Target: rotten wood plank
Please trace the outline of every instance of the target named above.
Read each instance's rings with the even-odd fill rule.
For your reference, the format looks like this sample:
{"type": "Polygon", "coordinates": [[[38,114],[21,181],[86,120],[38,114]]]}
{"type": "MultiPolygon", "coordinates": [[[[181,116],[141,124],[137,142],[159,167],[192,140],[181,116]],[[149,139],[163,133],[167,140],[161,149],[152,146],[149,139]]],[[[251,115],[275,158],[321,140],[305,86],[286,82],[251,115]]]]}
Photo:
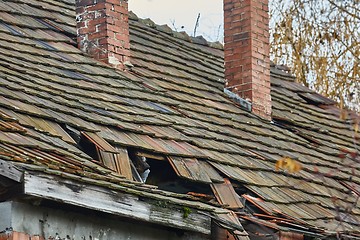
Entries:
{"type": "Polygon", "coordinates": [[[199,162],[203,170],[204,171],[205,171],[212,181],[212,182],[219,183],[223,183],[224,181],[223,177],[209,164],[205,161],[200,161],[199,159],[199,162]]]}
{"type": "Polygon", "coordinates": [[[22,181],[23,176],[23,172],[15,168],[14,164],[10,162],[2,160],[0,160],[0,175],[10,179],[19,183],[22,181]]]}
{"type": "Polygon", "coordinates": [[[166,157],[164,155],[153,153],[145,152],[141,151],[137,151],[136,150],[135,155],[142,157],[151,158],[151,159],[160,160],[166,160],[166,157]]]}
{"type": "Polygon", "coordinates": [[[228,205],[228,208],[233,209],[237,209],[242,208],[244,207],[240,200],[239,196],[238,195],[235,191],[231,183],[228,179],[224,178],[224,183],[215,183],[211,184],[211,187],[216,198],[220,204],[228,205]]]}
{"type": "Polygon", "coordinates": [[[80,133],[90,141],[95,144],[98,148],[104,151],[109,152],[116,153],[116,151],[114,147],[101,137],[97,134],[92,132],[82,132],[80,133]]]}
{"type": "Polygon", "coordinates": [[[195,181],[206,183],[212,183],[211,179],[203,169],[199,162],[196,158],[192,158],[172,157],[168,157],[168,160],[178,176],[184,178],[189,179],[195,181]]]}
{"type": "Polygon", "coordinates": [[[126,148],[122,148],[118,147],[116,149],[117,153],[113,153],[104,151],[100,149],[98,149],[98,154],[100,159],[104,164],[106,166],[112,170],[118,173],[126,178],[130,180],[133,180],[132,173],[129,156],[126,148]]]}
{"type": "Polygon", "coordinates": [[[119,173],[124,176],[128,179],[131,180],[133,179],[132,174],[132,172],[130,162],[131,161],[129,157],[128,152],[126,148],[117,147],[115,148],[118,153],[114,155],[115,159],[115,163],[116,167],[117,168],[119,173]]]}
{"type": "Polygon", "coordinates": [[[100,149],[98,149],[98,155],[101,162],[107,167],[116,172],[120,173],[117,168],[115,164],[114,153],[104,151],[100,149]]]}
{"type": "Polygon", "coordinates": [[[132,219],[190,231],[197,232],[208,235],[211,235],[211,217],[207,214],[197,210],[179,206],[173,204],[167,200],[162,201],[150,199],[143,196],[140,198],[136,195],[112,190],[104,187],[92,185],[85,183],[46,174],[42,173],[26,172],[24,176],[24,192],[26,195],[38,197],[85,208],[108,213],[132,219]],[[183,213],[188,212],[187,216],[183,213]]]}

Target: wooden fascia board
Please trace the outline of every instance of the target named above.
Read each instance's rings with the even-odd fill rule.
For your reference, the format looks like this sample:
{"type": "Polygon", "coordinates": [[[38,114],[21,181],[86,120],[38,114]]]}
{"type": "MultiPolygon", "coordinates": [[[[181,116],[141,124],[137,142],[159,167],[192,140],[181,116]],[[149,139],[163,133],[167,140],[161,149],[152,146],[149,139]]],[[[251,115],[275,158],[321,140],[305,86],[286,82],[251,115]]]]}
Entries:
{"type": "Polygon", "coordinates": [[[208,235],[211,235],[211,217],[205,212],[191,209],[191,213],[185,216],[184,212],[189,212],[188,208],[175,205],[166,201],[162,202],[158,200],[154,200],[128,193],[115,191],[104,187],[92,185],[85,183],[59,177],[42,173],[34,172],[31,173],[25,172],[24,177],[24,193],[28,195],[73,205],[102,212],[104,212],[131,219],[165,226],[208,235]]]}
{"type": "Polygon", "coordinates": [[[22,182],[23,176],[23,172],[17,169],[12,162],[7,161],[3,160],[0,159],[0,176],[2,176],[19,183],[22,182]]]}

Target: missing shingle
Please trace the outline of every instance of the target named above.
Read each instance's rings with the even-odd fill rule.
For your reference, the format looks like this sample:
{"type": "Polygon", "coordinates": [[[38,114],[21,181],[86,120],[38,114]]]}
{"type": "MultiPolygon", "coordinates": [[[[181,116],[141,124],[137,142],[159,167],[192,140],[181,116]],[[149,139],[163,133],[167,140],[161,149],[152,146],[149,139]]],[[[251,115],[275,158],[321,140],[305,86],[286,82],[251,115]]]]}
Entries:
{"type": "Polygon", "coordinates": [[[109,169],[121,175],[130,180],[133,180],[133,174],[131,165],[127,149],[121,146],[114,146],[109,143],[104,139],[97,133],[93,132],[82,132],[70,126],[64,125],[63,128],[74,140],[76,142],[76,146],[84,153],[92,158],[96,162],[100,165],[109,169]]]}
{"type": "Polygon", "coordinates": [[[79,147],[80,140],[81,138],[81,134],[80,131],[75,128],[72,127],[66,124],[64,124],[60,126],[63,128],[61,129],[65,130],[76,143],[79,147]]]}
{"type": "Polygon", "coordinates": [[[79,137],[78,147],[84,152],[92,158],[97,161],[100,161],[100,158],[97,150],[95,144],[90,141],[85,137],[82,135],[80,135],[79,137]]]}
{"type": "Polygon", "coordinates": [[[148,162],[147,163],[147,158],[138,154],[137,155],[137,151],[129,150],[129,156],[132,163],[133,168],[132,170],[135,174],[136,179],[135,180],[142,182],[147,182],[148,177],[151,171],[151,168],[148,162]]]}
{"type": "Polygon", "coordinates": [[[140,182],[144,182],[144,183],[156,185],[157,180],[154,181],[154,174],[150,171],[152,171],[152,165],[154,165],[153,161],[166,161],[166,157],[164,155],[135,149],[128,149],[132,167],[132,171],[134,179],[135,180],[140,182]],[[153,180],[148,181],[148,178],[151,173],[151,179],[153,180]],[[150,166],[149,162],[150,160],[151,164],[150,166]]]}

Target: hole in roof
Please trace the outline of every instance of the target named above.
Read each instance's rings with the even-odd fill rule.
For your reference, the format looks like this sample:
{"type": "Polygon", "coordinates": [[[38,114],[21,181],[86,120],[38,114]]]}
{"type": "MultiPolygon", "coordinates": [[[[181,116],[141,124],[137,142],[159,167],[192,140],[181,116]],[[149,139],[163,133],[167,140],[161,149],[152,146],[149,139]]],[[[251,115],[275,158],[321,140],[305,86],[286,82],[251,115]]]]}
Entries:
{"type": "Polygon", "coordinates": [[[56,48],[45,42],[41,40],[36,40],[37,43],[49,50],[53,50],[51,51],[56,50],[58,50],[56,48]]]}
{"type": "Polygon", "coordinates": [[[152,158],[151,154],[145,157],[143,157],[136,149],[128,148],[129,156],[137,171],[142,178],[146,170],[148,170],[146,174],[145,183],[151,185],[156,185],[159,189],[169,191],[176,193],[187,194],[190,192],[195,194],[212,196],[213,195],[209,184],[198,182],[191,181],[187,179],[180,178],[175,172],[173,168],[170,164],[168,160],[159,158],[158,157],[152,158]]]}
{"type": "Polygon", "coordinates": [[[99,161],[99,157],[95,144],[90,141],[86,138],[84,136],[80,135],[80,139],[78,145],[80,149],[81,150],[88,155],[94,159],[98,161],[99,161]]]}
{"type": "Polygon", "coordinates": [[[137,181],[142,182],[149,184],[148,182],[148,178],[151,173],[152,168],[151,167],[148,162],[148,160],[146,157],[137,155],[136,153],[137,152],[132,149],[128,149],[128,152],[132,167],[133,178],[137,181]]]}
{"type": "Polygon", "coordinates": [[[205,184],[197,183],[185,180],[178,177],[171,166],[168,161],[151,159],[152,158],[147,158],[147,162],[150,167],[150,173],[147,179],[146,183],[149,184],[158,186],[159,189],[169,191],[176,193],[186,194],[189,192],[195,192],[202,193],[211,194],[211,190],[209,186],[205,184]]]}
{"type": "Polygon", "coordinates": [[[70,126],[69,126],[65,124],[61,124],[60,126],[69,134],[72,139],[76,142],[77,146],[79,146],[79,143],[81,138],[81,134],[79,130],[70,126]]]}
{"type": "Polygon", "coordinates": [[[3,22],[1,23],[0,24],[2,25],[12,33],[12,34],[20,36],[23,36],[23,34],[19,31],[15,29],[11,26],[3,22]]]}

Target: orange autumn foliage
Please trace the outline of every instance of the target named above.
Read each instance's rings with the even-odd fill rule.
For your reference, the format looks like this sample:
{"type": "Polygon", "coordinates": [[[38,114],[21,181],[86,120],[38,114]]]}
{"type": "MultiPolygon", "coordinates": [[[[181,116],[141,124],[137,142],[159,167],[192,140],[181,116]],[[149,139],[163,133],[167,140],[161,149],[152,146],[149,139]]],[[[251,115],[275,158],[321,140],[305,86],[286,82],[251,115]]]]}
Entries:
{"type": "Polygon", "coordinates": [[[283,157],[276,162],[275,166],[275,170],[277,171],[282,170],[287,171],[290,173],[294,173],[299,172],[302,168],[301,163],[297,162],[299,161],[294,160],[289,157],[283,157]]]}

